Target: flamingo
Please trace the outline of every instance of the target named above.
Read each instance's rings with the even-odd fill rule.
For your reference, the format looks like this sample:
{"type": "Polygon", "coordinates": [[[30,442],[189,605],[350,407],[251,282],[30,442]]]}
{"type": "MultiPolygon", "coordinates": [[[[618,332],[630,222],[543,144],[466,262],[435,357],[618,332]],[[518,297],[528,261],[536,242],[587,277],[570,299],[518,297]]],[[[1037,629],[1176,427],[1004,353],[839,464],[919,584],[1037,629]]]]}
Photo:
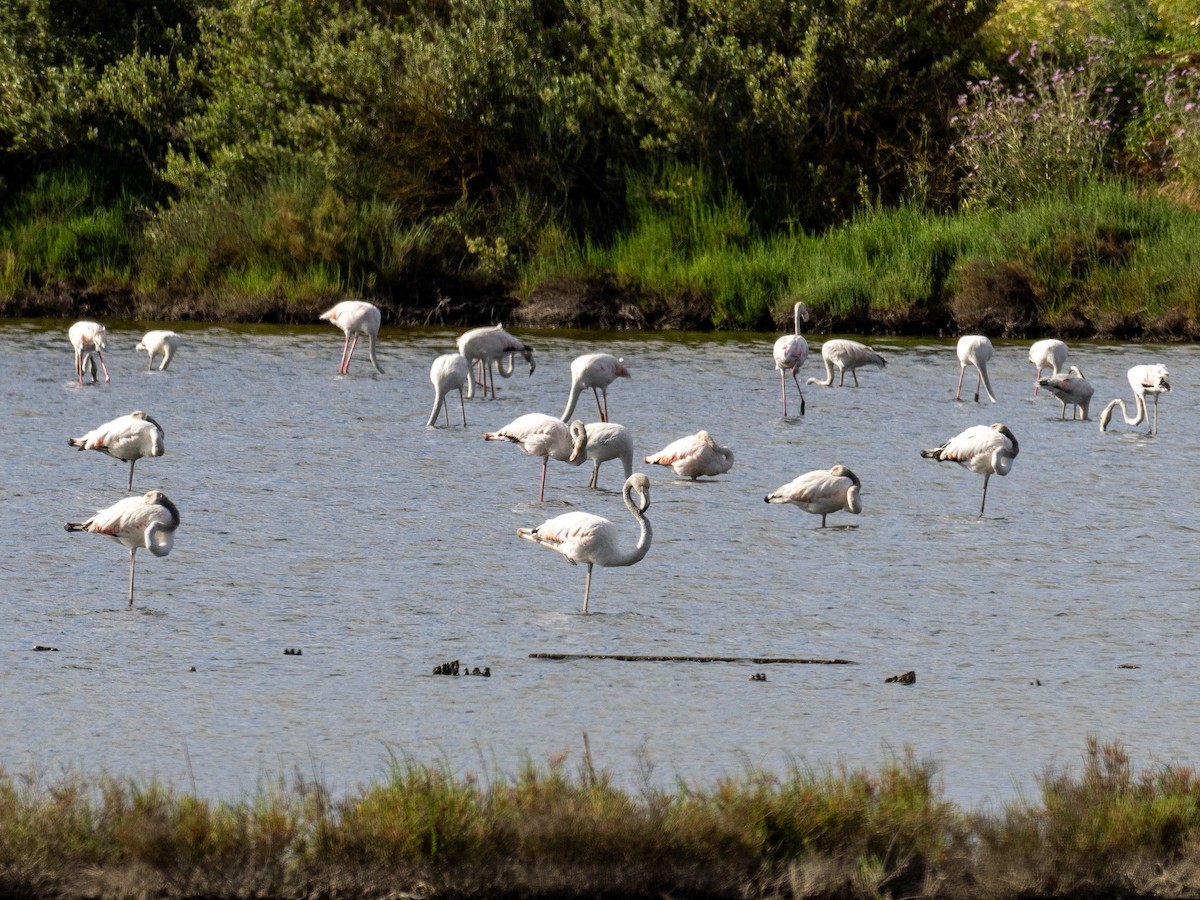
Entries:
{"type": "Polygon", "coordinates": [[[550,457],[563,462],[569,459],[574,448],[569,427],[560,420],[548,415],[539,413],[529,413],[519,417],[497,431],[484,433],[484,439],[491,441],[506,441],[518,444],[525,453],[532,456],[540,456],[543,460],[539,502],[543,501],[547,465],[550,457]]]}
{"type": "MultiPolygon", "coordinates": [[[[502,325],[470,329],[457,339],[458,352],[467,359],[469,364],[479,363],[480,369],[480,383],[484,390],[484,398],[487,399],[489,375],[491,380],[491,396],[495,399],[494,375],[491,371],[493,361],[498,372],[505,378],[512,377],[515,353],[520,353],[529,365],[529,374],[533,375],[536,366],[533,356],[534,350],[506,331],[502,325]],[[507,371],[502,367],[501,362],[506,355],[508,364],[507,371]]],[[[474,398],[474,378],[467,385],[467,398],[474,398]]]]}
{"type": "Polygon", "coordinates": [[[1073,422],[1078,411],[1082,411],[1082,421],[1089,421],[1088,411],[1094,389],[1077,366],[1072,365],[1068,372],[1044,377],[1038,380],[1038,385],[1045,387],[1059,399],[1062,404],[1062,414],[1060,419],[1065,419],[1065,411],[1068,403],[1073,404],[1073,422]]]}
{"type": "Polygon", "coordinates": [[[426,427],[433,427],[436,422],[437,414],[440,409],[445,411],[446,423],[449,427],[447,395],[451,390],[458,389],[462,408],[463,426],[467,425],[463,395],[464,388],[470,379],[470,369],[466,358],[458,353],[439,355],[431,365],[430,378],[435,390],[434,405],[426,427]]]}
{"type": "Polygon", "coordinates": [[[574,411],[580,395],[585,388],[591,388],[596,399],[599,415],[602,422],[608,422],[607,397],[607,388],[617,377],[632,378],[623,360],[606,353],[589,353],[577,357],[571,364],[571,386],[566,408],[560,418],[565,422],[570,419],[574,411]],[[603,394],[603,406],[600,402],[603,394]]]}
{"type": "Polygon", "coordinates": [[[974,366],[978,374],[978,380],[974,400],[979,402],[979,390],[981,385],[994,404],[996,399],[991,388],[987,372],[987,364],[993,355],[993,347],[991,341],[984,335],[968,335],[960,338],[957,345],[957,353],[960,364],[960,376],[954,400],[959,400],[965,368],[969,364],[974,366]]]}
{"type": "Polygon", "coordinates": [[[839,386],[844,386],[844,376],[847,369],[851,372],[856,387],[858,387],[856,368],[867,365],[875,365],[881,368],[887,367],[885,358],[862,343],[846,339],[833,339],[825,342],[821,348],[821,352],[826,371],[826,379],[808,378],[806,384],[813,385],[832,386],[835,366],[839,371],[841,376],[839,386]]]}
{"type": "Polygon", "coordinates": [[[1157,414],[1159,395],[1171,391],[1168,371],[1163,364],[1145,364],[1132,367],[1128,371],[1127,376],[1134,393],[1134,398],[1137,410],[1137,417],[1129,419],[1125,403],[1121,398],[1114,399],[1104,409],[1100,418],[1100,428],[1102,432],[1106,430],[1114,409],[1119,406],[1126,425],[1137,426],[1145,419],[1147,423],[1147,434],[1157,434],[1157,414]],[[1154,396],[1154,410],[1153,425],[1150,424],[1145,397],[1146,393],[1154,396]]]}
{"type": "Polygon", "coordinates": [[[582,612],[587,615],[589,608],[590,583],[594,564],[606,567],[622,567],[634,565],[646,556],[652,541],[651,525],[645,514],[650,502],[648,477],[642,473],[636,473],[626,479],[622,492],[624,502],[641,527],[636,546],[624,552],[619,547],[620,533],[615,525],[607,519],[581,511],[569,512],[550,519],[535,528],[520,528],[517,533],[522,538],[557,551],[573,565],[583,562],[588,566],[582,612]],[[636,492],[641,503],[635,504],[632,495],[636,492]]]}
{"type": "Polygon", "coordinates": [[[181,338],[176,332],[167,330],[153,330],[145,334],[142,339],[135,347],[135,351],[143,351],[148,353],[148,368],[153,369],[154,356],[161,354],[163,358],[158,371],[162,371],[167,368],[180,344],[181,338]]]}
{"type": "Polygon", "coordinates": [[[836,465],[828,470],[816,470],[803,474],[764,497],[765,503],[794,503],[806,512],[822,515],[821,528],[826,527],[826,518],[829,513],[843,510],[857,515],[863,510],[860,498],[861,483],[859,477],[845,466],[836,465]]]}
{"type": "Polygon", "coordinates": [[[998,423],[989,426],[979,425],[969,428],[935,448],[921,451],[921,457],[954,462],[971,471],[985,476],[979,516],[983,516],[988,480],[992,474],[1007,476],[1019,451],[1017,439],[1005,425],[998,423]]]}
{"type": "Polygon", "coordinates": [[[632,473],[633,442],[629,431],[623,425],[609,422],[587,423],[577,420],[570,425],[573,447],[567,462],[579,466],[586,460],[594,460],[594,465],[589,488],[598,489],[598,472],[602,461],[618,459],[622,462],[626,480],[632,473]]]}
{"type": "Polygon", "coordinates": [[[806,360],[809,350],[807,341],[801,334],[801,322],[810,320],[806,305],[802,302],[796,302],[793,307],[794,317],[794,334],[785,334],[776,340],[773,347],[773,356],[776,368],[780,374],[783,403],[783,416],[787,417],[786,373],[790,371],[800,396],[800,413],[803,417],[806,408],[805,399],[797,377],[797,370],[806,360]]]}
{"type": "Polygon", "coordinates": [[[108,535],[128,548],[130,552],[129,595],[129,607],[133,605],[136,549],[143,546],[157,557],[167,557],[173,546],[175,533],[181,521],[177,507],[160,491],[151,491],[141,496],[124,498],[106,509],[101,510],[83,522],[68,522],[65,527],[68,532],[86,531],[91,533],[108,535]]]}
{"type": "Polygon", "coordinates": [[[702,430],[694,434],[674,441],[658,452],[644,458],[644,463],[668,466],[678,475],[695,480],[701,476],[715,476],[730,471],[734,461],[733,451],[729,448],[718,445],[706,430],[702,430]]]}
{"type": "Polygon", "coordinates": [[[68,444],[81,450],[95,450],[104,452],[112,457],[129,463],[129,477],[127,490],[131,491],[135,461],[145,457],[160,457],[165,451],[165,433],[161,425],[147,413],[138,410],[102,424],[78,438],[68,438],[68,444]]]}
{"type": "Polygon", "coordinates": [[[79,385],[83,384],[83,374],[86,367],[90,366],[93,384],[97,381],[95,361],[92,357],[93,351],[99,359],[107,384],[111,381],[103,360],[102,352],[106,347],[107,331],[103,325],[92,321],[77,321],[69,328],[68,337],[74,349],[75,364],[79,385]]]}
{"type": "Polygon", "coordinates": [[[361,300],[346,300],[340,302],[319,316],[320,320],[328,321],[342,329],[345,334],[343,351],[338,370],[338,374],[348,374],[348,368],[360,335],[366,335],[368,339],[368,356],[376,372],[384,374],[376,359],[376,347],[381,319],[380,310],[371,303],[361,300]]]}
{"type": "Polygon", "coordinates": [[[1038,395],[1038,388],[1042,383],[1040,379],[1042,370],[1046,368],[1052,369],[1052,375],[1058,375],[1066,372],[1066,361],[1068,354],[1068,347],[1063,341],[1056,339],[1044,339],[1036,342],[1030,348],[1028,359],[1036,368],[1035,377],[1034,397],[1038,395]]]}

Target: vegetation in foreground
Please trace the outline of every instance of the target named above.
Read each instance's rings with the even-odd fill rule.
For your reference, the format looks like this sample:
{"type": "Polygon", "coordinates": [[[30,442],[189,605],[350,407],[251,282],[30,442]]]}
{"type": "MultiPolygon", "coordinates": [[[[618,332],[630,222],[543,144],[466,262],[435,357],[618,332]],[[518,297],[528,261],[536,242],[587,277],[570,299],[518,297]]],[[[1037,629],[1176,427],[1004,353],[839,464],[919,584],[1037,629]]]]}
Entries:
{"type": "Polygon", "coordinates": [[[397,760],[388,779],[335,800],[313,783],[273,784],[242,802],[212,802],[151,784],[74,778],[51,785],[9,774],[0,775],[0,892],[7,896],[324,897],[342,896],[507,897],[681,896],[722,898],[1033,897],[1178,897],[1200,893],[1200,777],[1190,768],[1162,765],[1138,774],[1121,747],[1092,740],[1079,773],[1048,772],[1040,778],[1041,802],[1020,801],[995,814],[965,811],[944,800],[933,767],[908,754],[869,771],[791,769],[784,777],[752,772],[705,789],[680,783],[673,792],[647,787],[635,795],[615,788],[586,758],[574,777],[560,759],[541,769],[529,763],[515,777],[457,777],[443,769],[397,760]]]}

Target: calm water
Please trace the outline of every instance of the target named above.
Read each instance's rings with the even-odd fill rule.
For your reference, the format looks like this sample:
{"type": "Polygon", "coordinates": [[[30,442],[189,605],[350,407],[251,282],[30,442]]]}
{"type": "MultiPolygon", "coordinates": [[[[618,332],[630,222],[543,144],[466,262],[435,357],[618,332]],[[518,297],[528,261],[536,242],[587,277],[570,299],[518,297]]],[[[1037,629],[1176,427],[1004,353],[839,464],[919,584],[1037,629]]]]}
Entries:
{"type": "MultiPolygon", "coordinates": [[[[1198,380],[1196,346],[1073,345],[1071,358],[1095,383],[1094,417],[1110,397],[1128,397],[1127,367],[1162,360],[1176,388],[1160,402],[1160,435],[1060,420],[1059,402],[1044,393],[1034,400],[1027,342],[996,343],[996,405],[953,402],[958,365],[951,342],[874,341],[890,366],[861,372],[861,389],[807,387],[807,416],[783,420],[769,335],[528,334],[538,371],[500,382],[500,400],[468,402],[468,427],[428,429],[431,359],[453,348],[456,331],[384,332],[377,377],[360,351],[347,378],[334,374],[343,337],[333,328],[190,329],[169,371],[151,373],[134,347],[143,329],[111,328],[107,358],[112,384],[77,386],[64,321],[0,323],[0,412],[7,437],[0,502],[4,526],[0,765],[10,771],[155,776],[207,796],[240,798],[266,779],[298,771],[339,793],[383,777],[393,755],[448,766],[457,773],[513,773],[523,759],[580,762],[585,732],[595,761],[629,789],[681,779],[703,786],[750,768],[784,772],[789,764],[875,766],[907,747],[938,764],[948,797],[975,808],[1036,794],[1036,776],[1048,766],[1078,766],[1087,735],[1122,741],[1138,765],[1197,760],[1197,509],[1200,427],[1190,389],[1198,380]],[[633,430],[639,457],[703,427],[737,453],[731,473],[706,483],[683,482],[652,466],[653,549],[635,568],[595,570],[590,617],[580,614],[585,571],[514,533],[573,507],[609,516],[634,540],[637,530],[621,503],[619,463],[602,467],[599,492],[586,489],[590,470],[551,462],[544,505],[536,503],[539,461],[480,436],[529,411],[562,412],[571,358],[596,349],[623,355],[634,377],[609,390],[610,416],[633,430]],[[126,608],[127,552],[114,542],[61,527],[124,496],[125,464],[68,448],[67,438],[139,407],[166,427],[167,455],[138,463],[134,490],[163,489],[180,507],[183,522],[169,558],[139,554],[136,607],[126,608]],[[991,479],[986,517],[977,519],[981,477],[917,455],[968,426],[1005,421],[1022,446],[1011,476],[991,479]],[[762,501],[766,493],[803,472],[837,463],[851,466],[863,480],[863,515],[820,518],[762,501]],[[538,661],[530,652],[829,657],[855,660],[856,666],[538,661]],[[433,666],[452,659],[492,669],[491,679],[434,677],[433,666]],[[915,686],[883,683],[911,668],[915,686]]],[[[585,396],[576,414],[594,418],[594,401],[585,396]]],[[[801,372],[820,375],[817,352],[801,372]]]]}

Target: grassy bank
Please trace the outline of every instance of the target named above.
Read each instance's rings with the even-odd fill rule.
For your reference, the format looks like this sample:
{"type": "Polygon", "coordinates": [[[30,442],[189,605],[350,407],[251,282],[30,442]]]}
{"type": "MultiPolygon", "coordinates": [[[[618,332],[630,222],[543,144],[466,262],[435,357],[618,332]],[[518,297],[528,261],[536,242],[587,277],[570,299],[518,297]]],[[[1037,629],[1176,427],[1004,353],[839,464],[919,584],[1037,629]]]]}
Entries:
{"type": "Polygon", "coordinates": [[[1195,896],[1200,889],[1200,780],[1191,769],[1165,765],[1135,773],[1121,747],[1091,742],[1079,773],[1048,772],[1040,779],[1041,801],[1016,803],[995,815],[963,810],[944,800],[932,765],[908,756],[885,763],[877,772],[794,769],[781,776],[753,772],[706,788],[680,784],[672,791],[646,788],[634,795],[616,788],[585,759],[575,774],[561,762],[481,779],[398,759],[388,778],[335,801],[319,784],[267,785],[255,797],[231,804],[180,794],[159,784],[71,778],[48,786],[35,779],[0,774],[0,892],[8,896],[292,897],[297,896],[552,897],[1006,897],[1195,896]]]}

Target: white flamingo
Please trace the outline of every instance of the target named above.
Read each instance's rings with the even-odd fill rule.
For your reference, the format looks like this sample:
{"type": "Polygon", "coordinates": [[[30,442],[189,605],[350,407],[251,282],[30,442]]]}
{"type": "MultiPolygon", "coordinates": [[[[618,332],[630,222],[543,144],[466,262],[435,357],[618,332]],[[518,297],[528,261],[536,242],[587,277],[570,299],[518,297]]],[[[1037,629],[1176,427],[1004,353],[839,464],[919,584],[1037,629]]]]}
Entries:
{"type": "MultiPolygon", "coordinates": [[[[506,331],[502,325],[473,328],[457,338],[458,351],[472,366],[479,364],[479,382],[483,389],[483,397],[487,399],[489,378],[491,383],[491,398],[495,399],[495,386],[493,368],[507,379],[513,375],[515,354],[520,353],[529,365],[529,374],[533,375],[536,365],[533,356],[533,349],[506,331]],[[507,369],[501,364],[507,356],[507,369]]],[[[467,398],[474,398],[475,378],[467,385],[467,398]]]]}
{"type": "Polygon", "coordinates": [[[1090,402],[1095,390],[1077,366],[1072,365],[1067,372],[1043,377],[1038,380],[1038,385],[1046,388],[1058,398],[1062,405],[1062,414],[1059,419],[1065,419],[1065,411],[1068,404],[1072,404],[1073,422],[1078,412],[1082,411],[1082,420],[1087,422],[1090,402]]]}
{"type": "Polygon", "coordinates": [[[1147,434],[1157,434],[1157,415],[1159,395],[1170,391],[1169,374],[1165,366],[1161,364],[1145,364],[1132,367],[1128,370],[1127,377],[1133,391],[1137,414],[1133,419],[1129,417],[1124,400],[1118,398],[1111,401],[1102,412],[1100,419],[1100,430],[1105,432],[1115,408],[1119,406],[1126,425],[1138,426],[1144,419],[1147,423],[1147,434]],[[1146,394],[1154,395],[1154,417],[1151,425],[1145,398],[1146,394]]]}
{"type": "Polygon", "coordinates": [[[93,384],[97,381],[96,365],[92,356],[93,352],[99,358],[101,367],[104,373],[106,383],[110,383],[110,377],[103,359],[102,352],[106,347],[107,332],[105,326],[93,321],[77,321],[69,328],[68,336],[74,350],[76,374],[82,386],[85,368],[90,367],[93,384]]]}
{"type": "Polygon", "coordinates": [[[875,365],[881,368],[886,367],[886,359],[869,347],[859,342],[846,339],[833,339],[825,342],[820,349],[826,372],[826,379],[808,378],[806,384],[813,385],[832,386],[835,367],[840,371],[839,386],[844,386],[844,375],[848,369],[853,376],[855,388],[859,386],[855,369],[867,365],[875,365]]]}
{"type": "Polygon", "coordinates": [[[181,522],[178,508],[161,491],[151,491],[142,496],[125,498],[82,522],[68,522],[65,527],[68,532],[82,531],[107,535],[130,549],[129,597],[129,606],[133,605],[136,549],[144,547],[157,557],[165,557],[172,549],[176,530],[181,522]]]}
{"type": "Polygon", "coordinates": [[[978,403],[980,387],[984,388],[990,400],[995,403],[996,399],[990,385],[987,370],[987,364],[993,356],[993,345],[987,337],[982,335],[968,335],[960,338],[957,345],[957,355],[960,362],[960,375],[954,400],[960,400],[961,388],[966,366],[971,364],[977,370],[978,378],[974,399],[978,403]]]}
{"type": "Polygon", "coordinates": [[[633,447],[632,435],[624,425],[608,422],[584,423],[578,419],[569,425],[574,448],[567,462],[579,466],[586,460],[595,461],[589,488],[598,489],[598,472],[602,462],[617,459],[622,462],[625,480],[632,474],[633,447]]]}
{"type": "Polygon", "coordinates": [[[165,450],[165,432],[159,423],[145,412],[138,410],[100,425],[78,438],[68,438],[68,444],[81,450],[95,450],[103,452],[114,458],[129,463],[129,476],[127,490],[131,491],[135,461],[142,458],[162,456],[165,450]]]}
{"type": "Polygon", "coordinates": [[[989,477],[994,473],[1004,477],[1008,474],[1019,451],[1017,439],[1005,425],[998,423],[989,426],[979,425],[967,429],[936,448],[921,450],[921,457],[953,462],[971,471],[984,476],[983,492],[979,515],[983,515],[989,477]]]}
{"type": "Polygon", "coordinates": [[[360,336],[365,334],[368,340],[368,356],[376,372],[384,374],[376,359],[376,348],[381,320],[381,312],[374,304],[361,300],[346,300],[338,303],[330,309],[320,315],[320,320],[328,321],[343,330],[345,337],[342,355],[338,370],[339,374],[347,374],[350,362],[360,336]]]}
{"type": "Polygon", "coordinates": [[[580,356],[573,360],[570,367],[571,377],[571,387],[566,407],[560,419],[565,422],[571,418],[581,393],[586,388],[591,388],[596,399],[599,415],[602,422],[608,422],[607,397],[607,388],[617,377],[632,378],[623,360],[606,353],[589,353],[580,356]]]}
{"type": "Polygon", "coordinates": [[[862,506],[860,497],[861,483],[859,477],[845,466],[836,465],[828,470],[814,470],[800,476],[764,497],[765,502],[779,504],[792,503],[807,512],[821,515],[821,528],[826,527],[826,518],[829,513],[844,510],[853,514],[861,514],[862,506]]]}
{"type": "Polygon", "coordinates": [[[539,503],[544,500],[544,490],[548,460],[552,458],[566,462],[570,457],[574,447],[569,427],[560,420],[548,415],[539,413],[529,413],[519,417],[495,432],[486,432],[483,439],[491,441],[505,441],[517,444],[526,454],[543,458],[539,503]]]}
{"type": "Polygon", "coordinates": [[[470,367],[465,357],[458,353],[439,355],[432,363],[430,371],[430,380],[435,390],[434,405],[426,426],[434,427],[439,410],[445,410],[446,423],[449,427],[447,394],[452,390],[458,389],[462,409],[463,427],[467,425],[463,392],[470,378],[470,367]]]}
{"type": "Polygon", "coordinates": [[[695,434],[681,438],[671,443],[656,453],[644,458],[645,463],[670,467],[676,474],[694,480],[702,476],[714,476],[722,474],[730,470],[734,461],[734,454],[731,449],[717,444],[706,430],[701,430],[695,434]]]}
{"type": "Polygon", "coordinates": [[[152,370],[155,356],[161,354],[163,358],[158,371],[166,370],[181,342],[181,338],[176,332],[168,330],[153,330],[145,334],[142,339],[135,347],[135,351],[143,351],[148,353],[148,368],[152,370]]]}
{"type": "Polygon", "coordinates": [[[636,473],[626,479],[622,491],[624,502],[639,524],[640,532],[636,545],[627,551],[620,550],[620,532],[614,524],[607,519],[581,511],[573,511],[550,519],[535,528],[520,528],[517,533],[522,538],[552,549],[559,553],[573,565],[585,562],[588,566],[582,612],[587,615],[589,608],[590,584],[594,565],[605,567],[622,567],[634,565],[646,556],[652,541],[651,525],[645,514],[650,502],[648,477],[642,473],[636,473]],[[634,492],[638,494],[640,502],[635,504],[633,497],[634,492]]]}
{"type": "Polygon", "coordinates": [[[1068,348],[1064,341],[1056,339],[1043,339],[1034,343],[1029,350],[1028,361],[1036,367],[1035,377],[1034,396],[1037,396],[1043,369],[1050,368],[1052,375],[1058,375],[1066,372],[1066,360],[1068,356],[1068,348]]]}
{"type": "Polygon", "coordinates": [[[780,374],[784,418],[787,417],[786,373],[790,371],[800,396],[800,414],[804,416],[806,407],[805,400],[797,375],[797,370],[806,360],[809,350],[807,340],[801,335],[801,322],[809,321],[809,313],[804,302],[796,302],[793,309],[794,315],[794,333],[781,336],[775,342],[773,348],[773,356],[775,367],[780,374]]]}

